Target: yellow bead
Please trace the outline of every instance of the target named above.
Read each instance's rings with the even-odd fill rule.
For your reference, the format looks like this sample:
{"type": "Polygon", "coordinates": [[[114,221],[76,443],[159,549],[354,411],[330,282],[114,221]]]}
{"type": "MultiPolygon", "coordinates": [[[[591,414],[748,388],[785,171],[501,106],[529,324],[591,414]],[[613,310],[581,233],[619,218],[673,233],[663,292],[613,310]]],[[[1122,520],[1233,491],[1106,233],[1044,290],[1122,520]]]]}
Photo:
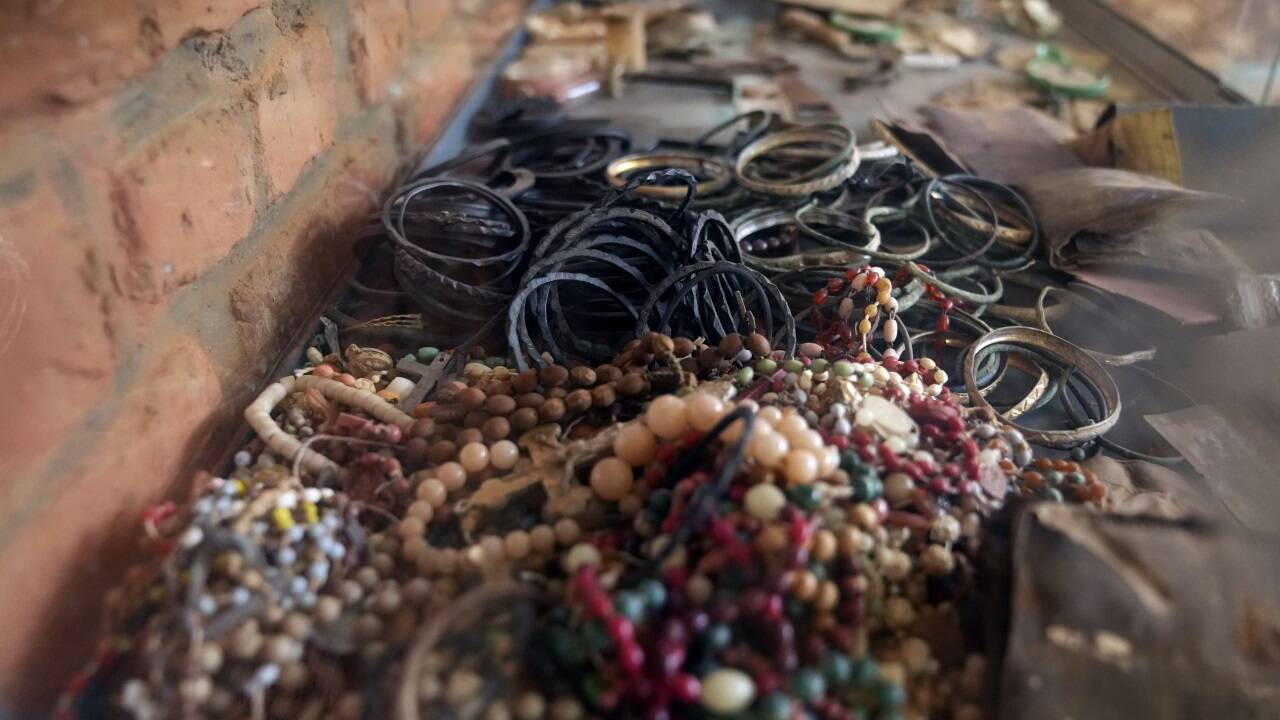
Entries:
{"type": "Polygon", "coordinates": [[[313,524],[319,521],[319,516],[318,511],[314,503],[303,503],[303,510],[305,519],[308,524],[313,524]]]}
{"type": "Polygon", "coordinates": [[[284,508],[278,507],[272,510],[272,519],[277,528],[281,530],[287,530],[294,526],[295,522],[290,511],[284,508]]]}
{"type": "Polygon", "coordinates": [[[869,304],[864,309],[864,316],[867,318],[871,318],[876,316],[878,311],[878,307],[874,304],[869,304]]]}
{"type": "Polygon", "coordinates": [[[860,335],[866,335],[870,333],[871,327],[871,323],[868,319],[864,319],[859,322],[858,327],[858,331],[860,335]]]}

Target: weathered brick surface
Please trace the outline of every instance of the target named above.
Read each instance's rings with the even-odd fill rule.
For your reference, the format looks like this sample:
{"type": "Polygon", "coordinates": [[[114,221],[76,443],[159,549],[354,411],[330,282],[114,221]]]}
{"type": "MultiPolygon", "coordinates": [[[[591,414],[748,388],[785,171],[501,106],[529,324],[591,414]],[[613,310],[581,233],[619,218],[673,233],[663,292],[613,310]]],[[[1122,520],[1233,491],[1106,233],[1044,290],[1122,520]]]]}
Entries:
{"type": "Polygon", "coordinates": [[[112,275],[127,297],[154,302],[199,276],[222,258],[252,228],[255,212],[254,142],[249,129],[237,114],[235,105],[203,109],[180,118],[173,126],[123,159],[111,178],[110,195],[122,253],[112,275]]]}
{"type": "Polygon", "coordinates": [[[311,25],[295,38],[286,38],[276,47],[279,54],[264,70],[253,93],[254,114],[273,197],[288,191],[311,160],[323,152],[333,142],[337,120],[334,67],[329,38],[323,27],[311,25]]]}
{"type": "Polygon", "coordinates": [[[103,594],[139,556],[138,512],[154,502],[186,497],[194,469],[218,469],[216,462],[242,424],[240,410],[267,380],[286,347],[350,264],[350,244],[408,152],[437,135],[490,56],[519,17],[517,0],[104,0],[100,2],[0,2],[0,273],[0,374],[10,379],[0,422],[0,626],[0,705],[42,717],[62,681],[88,657],[100,625],[103,594]]]}
{"type": "Polygon", "coordinates": [[[407,32],[411,22],[408,6],[404,0],[365,0],[352,5],[349,45],[351,60],[355,67],[361,101],[370,104],[379,102],[387,97],[392,82],[398,73],[408,44],[407,32]]]}

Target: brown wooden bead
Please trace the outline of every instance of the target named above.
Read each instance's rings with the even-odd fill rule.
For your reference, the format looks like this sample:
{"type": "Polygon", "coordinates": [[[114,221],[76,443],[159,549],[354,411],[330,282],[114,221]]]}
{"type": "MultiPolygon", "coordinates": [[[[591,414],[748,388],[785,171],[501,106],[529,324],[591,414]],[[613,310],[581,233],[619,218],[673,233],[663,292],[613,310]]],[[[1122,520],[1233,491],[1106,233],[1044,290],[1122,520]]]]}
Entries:
{"type": "Polygon", "coordinates": [[[642,348],[632,351],[631,365],[632,364],[638,367],[647,366],[654,358],[654,354],[651,352],[642,348]]]}
{"type": "Polygon", "coordinates": [[[763,357],[768,355],[771,350],[770,344],[767,338],[759,332],[750,334],[746,339],[745,344],[748,350],[756,357],[763,357]]]}
{"type": "Polygon", "coordinates": [[[489,418],[488,414],[482,411],[475,410],[467,413],[463,420],[463,426],[466,428],[478,428],[489,418]]]}
{"type": "Polygon", "coordinates": [[[699,352],[697,358],[699,367],[704,370],[710,370],[718,367],[722,360],[721,354],[718,349],[708,347],[699,352]]]}
{"type": "Polygon", "coordinates": [[[579,414],[589,410],[592,404],[592,397],[591,392],[585,389],[580,388],[568,393],[564,400],[566,408],[570,413],[579,414]]]}
{"type": "Polygon", "coordinates": [[[616,389],[619,394],[625,397],[629,397],[639,395],[645,391],[646,381],[642,373],[633,372],[625,375],[617,382],[616,389]]]}
{"type": "Polygon", "coordinates": [[[678,337],[673,339],[673,347],[672,351],[676,356],[681,358],[686,357],[693,353],[695,348],[693,341],[684,337],[678,337]]]}
{"type": "Polygon", "coordinates": [[[544,392],[544,396],[548,399],[563,399],[568,394],[568,390],[562,386],[552,387],[544,392]]]}
{"type": "Polygon", "coordinates": [[[543,386],[548,387],[557,387],[567,382],[569,375],[569,371],[563,366],[557,364],[553,364],[542,368],[539,374],[539,378],[543,386]]]}
{"type": "Polygon", "coordinates": [[[482,432],[478,427],[465,429],[458,433],[456,440],[458,446],[463,447],[472,443],[483,442],[484,437],[482,432]]]}
{"type": "Polygon", "coordinates": [[[422,463],[427,459],[431,446],[430,442],[422,437],[411,437],[405,444],[407,459],[413,463],[422,463]]]}
{"type": "Polygon", "coordinates": [[[435,421],[429,418],[423,418],[415,421],[410,428],[409,435],[416,438],[429,438],[436,432],[436,425],[435,421]]]}
{"type": "Polygon", "coordinates": [[[506,417],[492,417],[482,425],[481,430],[485,437],[492,441],[504,439],[510,435],[511,429],[511,423],[506,417]]]}
{"type": "Polygon", "coordinates": [[[455,397],[455,401],[471,409],[477,409],[483,406],[486,400],[486,396],[484,392],[478,388],[470,387],[457,393],[455,397]]]}
{"type": "Polygon", "coordinates": [[[530,368],[516,375],[511,381],[513,391],[517,393],[527,393],[535,391],[538,387],[539,381],[538,377],[539,375],[538,370],[530,368]]]}
{"type": "Polygon", "coordinates": [[[509,418],[512,428],[518,432],[523,432],[537,425],[539,421],[538,411],[534,408],[524,407],[516,410],[509,418]]]}
{"type": "Polygon", "coordinates": [[[597,373],[589,367],[585,366],[576,366],[570,370],[570,382],[575,386],[581,388],[588,388],[594,386],[597,381],[597,373]]]}
{"type": "Polygon", "coordinates": [[[723,338],[719,344],[718,350],[723,357],[730,358],[738,354],[743,349],[743,339],[739,334],[731,333],[723,338]]]}
{"type": "Polygon", "coordinates": [[[674,341],[668,336],[664,334],[655,332],[651,332],[646,337],[647,350],[655,355],[661,356],[674,352],[674,341]]]}
{"type": "Polygon", "coordinates": [[[447,440],[441,440],[433,444],[428,455],[429,460],[434,463],[441,463],[449,461],[456,457],[458,446],[454,442],[447,440]]]}
{"type": "Polygon", "coordinates": [[[522,408],[528,407],[537,408],[541,406],[545,401],[545,397],[538,393],[525,393],[516,398],[517,405],[522,408]]]}
{"type": "Polygon", "coordinates": [[[611,364],[605,364],[596,368],[595,372],[598,383],[610,383],[615,382],[620,379],[623,375],[622,371],[617,367],[611,364]]]}
{"type": "Polygon", "coordinates": [[[642,341],[641,339],[632,339],[627,342],[623,347],[622,352],[629,352],[633,351],[638,348],[641,347],[642,341]]]}
{"type": "Polygon", "coordinates": [[[540,419],[546,422],[556,422],[565,416],[566,408],[564,401],[559,399],[549,399],[538,409],[540,419]]]}
{"type": "Polygon", "coordinates": [[[507,416],[517,408],[516,400],[509,395],[490,395],[486,402],[485,407],[486,411],[491,415],[498,416],[507,416]]]}
{"type": "Polygon", "coordinates": [[[611,385],[600,385],[591,390],[592,402],[593,406],[597,408],[606,408],[612,406],[616,401],[616,393],[614,389],[611,385]]]}

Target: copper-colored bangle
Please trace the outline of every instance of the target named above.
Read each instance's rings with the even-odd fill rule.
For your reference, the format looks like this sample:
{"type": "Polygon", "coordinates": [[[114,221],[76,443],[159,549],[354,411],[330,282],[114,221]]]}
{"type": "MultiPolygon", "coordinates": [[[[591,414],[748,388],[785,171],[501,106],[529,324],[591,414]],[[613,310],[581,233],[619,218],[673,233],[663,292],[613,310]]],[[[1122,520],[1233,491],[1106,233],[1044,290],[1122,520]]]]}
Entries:
{"type": "MultiPolygon", "coordinates": [[[[708,178],[697,183],[696,194],[700,197],[714,194],[726,188],[732,178],[732,172],[728,166],[715,159],[699,155],[676,153],[657,154],[633,154],[616,159],[606,167],[606,178],[609,184],[616,189],[622,189],[627,185],[630,175],[639,172],[663,169],[675,169],[684,170],[698,178],[708,178]]],[[[687,187],[673,187],[654,185],[640,185],[631,191],[638,195],[661,200],[682,201],[688,193],[687,187]]]]}

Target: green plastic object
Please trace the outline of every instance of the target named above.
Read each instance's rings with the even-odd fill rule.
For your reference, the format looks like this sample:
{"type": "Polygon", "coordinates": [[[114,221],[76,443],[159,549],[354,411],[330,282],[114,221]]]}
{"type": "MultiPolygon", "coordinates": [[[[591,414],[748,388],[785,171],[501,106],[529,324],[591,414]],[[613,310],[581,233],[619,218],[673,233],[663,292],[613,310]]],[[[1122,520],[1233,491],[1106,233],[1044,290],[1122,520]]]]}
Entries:
{"type": "Polygon", "coordinates": [[[1025,67],[1025,71],[1032,85],[1044,92],[1075,98],[1094,99],[1105,97],[1110,89],[1111,79],[1108,75],[1100,75],[1074,65],[1054,46],[1045,43],[1037,44],[1035,57],[1028,61],[1025,67]]]}
{"type": "Polygon", "coordinates": [[[903,31],[902,25],[878,18],[862,17],[839,12],[833,12],[830,17],[831,25],[849,33],[853,39],[864,42],[882,44],[889,44],[895,42],[903,31]]]}

